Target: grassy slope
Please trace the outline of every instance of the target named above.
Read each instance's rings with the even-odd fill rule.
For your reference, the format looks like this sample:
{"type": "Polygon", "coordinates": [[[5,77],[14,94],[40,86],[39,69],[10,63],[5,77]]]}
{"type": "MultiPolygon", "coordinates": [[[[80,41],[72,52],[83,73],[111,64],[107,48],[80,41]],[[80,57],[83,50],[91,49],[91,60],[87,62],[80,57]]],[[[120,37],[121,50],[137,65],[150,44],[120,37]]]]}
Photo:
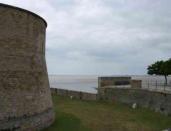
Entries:
{"type": "Polygon", "coordinates": [[[134,110],[132,109],[128,106],[127,105],[111,104],[103,102],[89,102],[77,100],[72,100],[68,98],[57,96],[53,96],[53,100],[55,108],[56,114],[56,119],[53,125],[50,127],[44,130],[45,131],[114,131],[160,131],[171,126],[171,117],[167,117],[162,115],[158,113],[153,112],[147,109],[145,109],[139,108],[134,110]]]}

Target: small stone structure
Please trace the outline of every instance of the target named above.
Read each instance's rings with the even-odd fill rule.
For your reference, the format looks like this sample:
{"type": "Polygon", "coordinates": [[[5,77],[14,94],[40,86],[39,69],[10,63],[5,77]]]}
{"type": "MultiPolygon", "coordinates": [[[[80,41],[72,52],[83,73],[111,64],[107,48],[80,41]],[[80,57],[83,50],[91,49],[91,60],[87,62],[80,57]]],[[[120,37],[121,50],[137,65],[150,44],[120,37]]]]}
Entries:
{"type": "Polygon", "coordinates": [[[50,91],[48,78],[45,59],[45,44],[46,22],[39,16],[26,10],[4,4],[0,4],[0,130],[9,131],[7,130],[28,131],[36,131],[46,127],[50,125],[54,120],[54,114],[50,91]]]}
{"type": "Polygon", "coordinates": [[[123,88],[127,87],[136,88],[141,88],[142,82],[141,80],[132,80],[131,77],[99,77],[98,80],[98,88],[105,87],[110,87],[108,86],[113,87],[125,87],[123,88]]]}
{"type": "Polygon", "coordinates": [[[117,86],[130,85],[131,83],[131,77],[99,77],[98,80],[98,88],[99,88],[107,86],[117,86]]]}

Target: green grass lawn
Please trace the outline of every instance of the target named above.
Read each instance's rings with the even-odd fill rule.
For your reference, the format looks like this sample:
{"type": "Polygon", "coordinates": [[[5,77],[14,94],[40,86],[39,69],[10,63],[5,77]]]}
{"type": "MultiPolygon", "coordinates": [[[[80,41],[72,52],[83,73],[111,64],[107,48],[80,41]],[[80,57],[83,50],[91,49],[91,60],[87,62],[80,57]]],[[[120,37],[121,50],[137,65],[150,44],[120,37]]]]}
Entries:
{"type": "Polygon", "coordinates": [[[50,127],[46,129],[43,130],[46,131],[160,131],[167,128],[171,126],[171,118],[149,110],[150,109],[145,109],[141,108],[133,109],[127,105],[117,104],[112,104],[99,101],[95,102],[91,102],[76,100],[72,100],[68,98],[59,96],[53,96],[53,100],[56,113],[56,118],[54,124],[50,127]]]}

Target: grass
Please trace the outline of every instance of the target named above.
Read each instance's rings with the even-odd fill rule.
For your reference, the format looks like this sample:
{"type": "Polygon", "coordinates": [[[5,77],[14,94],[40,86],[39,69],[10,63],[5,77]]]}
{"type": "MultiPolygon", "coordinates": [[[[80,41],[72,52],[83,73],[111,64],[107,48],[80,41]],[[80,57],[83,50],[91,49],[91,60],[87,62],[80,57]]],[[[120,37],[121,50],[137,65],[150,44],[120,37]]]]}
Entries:
{"type": "Polygon", "coordinates": [[[171,125],[171,117],[168,117],[155,112],[151,111],[148,109],[141,108],[133,109],[127,105],[119,104],[112,104],[99,101],[90,102],[77,100],[72,100],[68,98],[59,96],[53,96],[53,100],[56,114],[56,118],[54,123],[48,128],[43,130],[44,131],[160,131],[164,129],[169,128],[171,125]]]}

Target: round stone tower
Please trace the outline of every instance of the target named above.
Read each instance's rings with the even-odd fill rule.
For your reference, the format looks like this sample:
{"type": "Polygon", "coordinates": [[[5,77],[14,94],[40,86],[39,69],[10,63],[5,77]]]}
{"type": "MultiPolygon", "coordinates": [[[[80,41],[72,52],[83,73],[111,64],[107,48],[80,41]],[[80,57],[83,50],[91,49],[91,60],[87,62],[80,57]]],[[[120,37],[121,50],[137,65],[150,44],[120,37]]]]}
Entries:
{"type": "Polygon", "coordinates": [[[48,126],[53,122],[54,118],[54,114],[50,91],[45,58],[45,37],[46,29],[47,25],[44,19],[37,15],[33,13],[26,10],[4,4],[0,4],[0,130],[19,130],[23,131],[27,130],[31,131],[38,130],[42,129],[48,126]]]}

